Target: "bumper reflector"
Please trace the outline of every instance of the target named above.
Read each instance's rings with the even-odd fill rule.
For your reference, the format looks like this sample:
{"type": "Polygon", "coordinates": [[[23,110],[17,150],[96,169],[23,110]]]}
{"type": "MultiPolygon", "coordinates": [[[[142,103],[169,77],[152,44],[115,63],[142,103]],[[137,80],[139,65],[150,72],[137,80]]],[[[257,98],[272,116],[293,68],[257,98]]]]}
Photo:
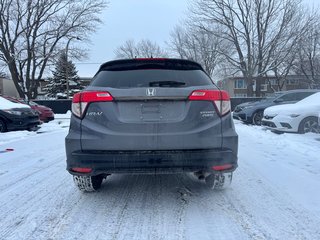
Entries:
{"type": "Polygon", "coordinates": [[[71,168],[72,171],[82,173],[90,173],[92,170],[92,168],[71,168]]]}
{"type": "Polygon", "coordinates": [[[230,164],[224,164],[226,165],[214,166],[211,168],[216,171],[220,171],[232,168],[233,166],[230,164]]]}

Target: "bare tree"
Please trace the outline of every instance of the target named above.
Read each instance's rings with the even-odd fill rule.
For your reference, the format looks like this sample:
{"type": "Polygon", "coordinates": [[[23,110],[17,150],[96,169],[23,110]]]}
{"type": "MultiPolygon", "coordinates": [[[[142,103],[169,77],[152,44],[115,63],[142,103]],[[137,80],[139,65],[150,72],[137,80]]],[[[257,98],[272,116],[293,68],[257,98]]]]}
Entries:
{"type": "Polygon", "coordinates": [[[142,40],[137,43],[136,44],[134,40],[130,39],[120,46],[115,50],[115,54],[117,58],[125,58],[146,57],[165,57],[168,55],[165,50],[164,50],[155,42],[145,39],[142,40]]]}
{"type": "Polygon", "coordinates": [[[232,48],[226,49],[222,53],[227,61],[241,72],[247,83],[247,92],[248,96],[253,96],[253,79],[257,79],[256,95],[260,97],[260,88],[261,82],[260,77],[264,76],[267,72],[275,68],[277,64],[283,63],[279,59],[277,53],[287,51],[292,49],[298,36],[302,34],[305,24],[304,16],[301,9],[302,7],[301,0],[256,0],[252,1],[242,0],[197,0],[192,6],[191,11],[193,15],[193,22],[203,29],[232,44],[232,48]],[[210,28],[211,24],[220,26],[222,30],[218,34],[210,28]]]}
{"type": "Polygon", "coordinates": [[[283,90],[289,75],[293,72],[294,64],[295,59],[296,61],[296,53],[295,51],[291,53],[293,53],[284,60],[278,61],[280,62],[279,64],[277,60],[274,62],[275,66],[271,71],[272,72],[273,72],[276,82],[276,87],[273,86],[275,85],[269,81],[271,80],[268,80],[268,84],[270,87],[274,92],[283,90]]]}
{"type": "Polygon", "coordinates": [[[0,57],[6,64],[9,70],[12,79],[21,97],[34,98],[37,96],[37,87],[50,60],[60,52],[70,40],[80,37],[82,41],[88,40],[89,34],[96,30],[97,24],[101,22],[98,15],[108,4],[103,0],[28,0],[24,1],[20,0],[0,0],[0,53],[3,53],[0,57]]]}
{"type": "Polygon", "coordinates": [[[137,57],[136,46],[135,41],[132,39],[130,39],[116,49],[115,52],[117,58],[133,58],[137,57]]]}
{"type": "Polygon", "coordinates": [[[306,82],[310,88],[320,87],[320,29],[320,23],[317,18],[316,21],[311,24],[306,33],[306,34],[301,37],[298,43],[299,43],[297,47],[298,51],[298,59],[294,62],[295,69],[295,73],[305,76],[306,82]]]}
{"type": "Polygon", "coordinates": [[[212,76],[215,68],[220,59],[220,55],[219,50],[223,45],[220,39],[208,32],[195,26],[189,25],[186,29],[180,26],[176,26],[170,35],[171,37],[170,41],[168,44],[172,52],[180,58],[184,58],[198,62],[202,65],[207,73],[212,76]]]}

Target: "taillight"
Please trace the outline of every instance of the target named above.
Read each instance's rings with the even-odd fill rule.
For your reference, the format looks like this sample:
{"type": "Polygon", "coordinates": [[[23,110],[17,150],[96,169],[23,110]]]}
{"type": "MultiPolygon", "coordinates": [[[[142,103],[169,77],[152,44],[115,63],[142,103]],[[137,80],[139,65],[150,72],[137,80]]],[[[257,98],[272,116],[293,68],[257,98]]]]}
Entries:
{"type": "Polygon", "coordinates": [[[81,118],[85,112],[89,104],[93,102],[106,102],[113,101],[113,98],[110,93],[102,91],[88,91],[86,92],[82,92],[78,93],[73,96],[72,105],[72,113],[81,118]]]}
{"type": "Polygon", "coordinates": [[[194,101],[212,101],[215,105],[220,115],[223,116],[230,112],[231,108],[230,98],[229,95],[226,91],[220,90],[196,90],[192,92],[193,93],[189,96],[189,100],[194,101]]]}
{"type": "Polygon", "coordinates": [[[234,166],[230,164],[226,164],[224,165],[213,166],[212,169],[216,171],[221,171],[225,170],[230,169],[234,166]]]}
{"type": "Polygon", "coordinates": [[[92,170],[92,168],[84,168],[74,167],[76,168],[72,168],[70,169],[74,172],[85,173],[90,173],[92,170]]]}

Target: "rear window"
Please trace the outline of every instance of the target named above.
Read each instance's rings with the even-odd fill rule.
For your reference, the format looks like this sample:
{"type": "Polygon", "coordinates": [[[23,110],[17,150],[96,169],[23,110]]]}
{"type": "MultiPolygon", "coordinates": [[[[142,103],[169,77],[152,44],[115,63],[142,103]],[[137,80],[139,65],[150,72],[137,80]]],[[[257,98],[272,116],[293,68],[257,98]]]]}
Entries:
{"type": "Polygon", "coordinates": [[[103,71],[98,72],[91,82],[90,86],[108,87],[115,88],[128,88],[151,87],[176,87],[180,88],[194,86],[198,86],[213,85],[213,83],[209,77],[201,70],[183,70],[161,69],[138,69],[136,70],[114,71],[101,70],[103,71]]]}

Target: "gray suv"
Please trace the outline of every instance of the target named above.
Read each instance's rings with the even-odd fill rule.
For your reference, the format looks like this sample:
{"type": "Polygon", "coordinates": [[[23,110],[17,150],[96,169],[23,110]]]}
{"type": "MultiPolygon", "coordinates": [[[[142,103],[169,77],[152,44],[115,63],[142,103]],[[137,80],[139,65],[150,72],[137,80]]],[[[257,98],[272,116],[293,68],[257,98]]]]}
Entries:
{"type": "Polygon", "coordinates": [[[243,103],[236,106],[233,113],[233,118],[238,119],[246,123],[258,125],[262,124],[263,113],[266,108],[276,105],[284,104],[288,104],[295,103],[319,91],[320,90],[308,89],[300,89],[298,90],[292,90],[279,92],[275,92],[273,96],[259,101],[243,103]]]}
{"type": "Polygon", "coordinates": [[[67,169],[73,176],[76,186],[83,191],[93,191],[99,188],[104,178],[113,173],[168,173],[193,172],[199,179],[204,180],[211,188],[220,189],[231,183],[233,171],[237,168],[238,137],[236,133],[230,111],[230,99],[227,93],[218,89],[199,64],[191,61],[178,59],[161,59],[151,58],[143,59],[119,60],[108,62],[102,65],[87,88],[82,92],[74,95],[72,102],[72,114],[69,132],[65,140],[67,160],[67,169]]]}

